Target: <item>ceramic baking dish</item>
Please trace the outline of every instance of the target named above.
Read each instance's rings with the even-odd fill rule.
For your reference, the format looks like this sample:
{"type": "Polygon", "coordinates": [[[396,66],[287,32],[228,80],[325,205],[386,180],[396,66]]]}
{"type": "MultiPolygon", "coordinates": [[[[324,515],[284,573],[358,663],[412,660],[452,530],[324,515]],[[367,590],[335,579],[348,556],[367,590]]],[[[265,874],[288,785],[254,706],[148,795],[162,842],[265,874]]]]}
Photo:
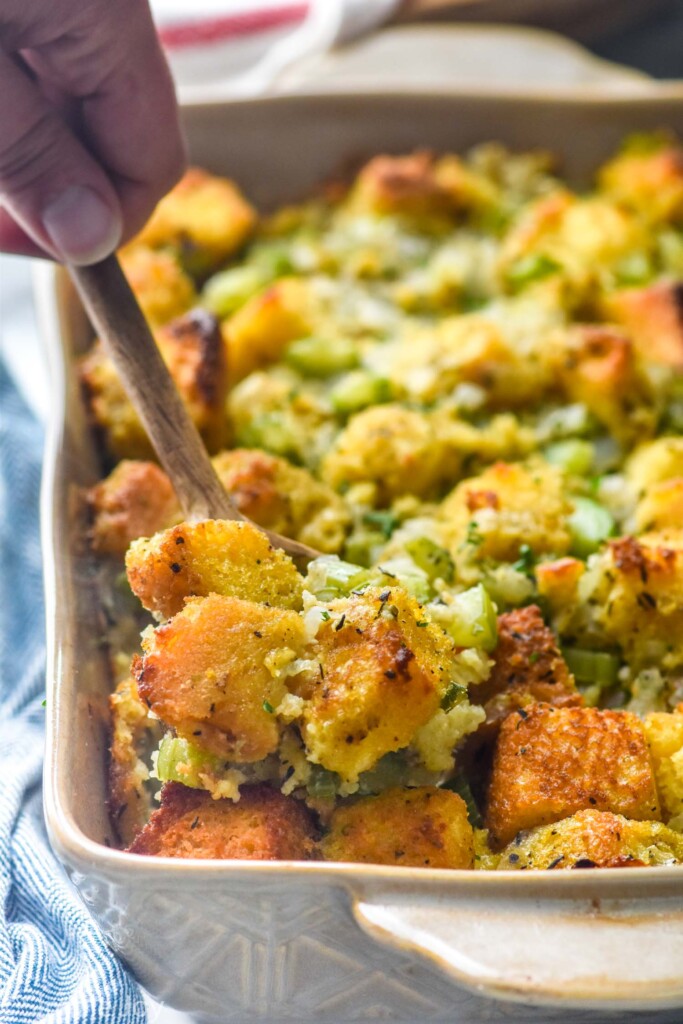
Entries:
{"type": "MultiPolygon", "coordinates": [[[[477,1024],[494,1019],[596,1021],[597,1011],[683,1008],[683,868],[537,873],[487,873],[371,867],[326,863],[270,863],[167,860],[134,856],[113,849],[105,807],[108,672],[102,647],[102,572],[85,552],[76,514],[76,489],[97,479],[97,455],[86,427],[73,365],[89,339],[87,324],[63,273],[44,266],[37,275],[40,306],[51,359],[54,401],[43,492],[43,532],[48,624],[48,738],[45,778],[46,814],[52,841],[82,897],[114,946],[154,996],[205,1021],[337,1023],[373,1019],[477,1024]]],[[[683,134],[683,88],[667,87],[647,98],[640,92],[609,99],[568,94],[551,100],[529,94],[326,95],[191,105],[184,112],[193,161],[235,178],[262,208],[305,196],[316,184],[375,152],[404,152],[417,147],[456,150],[493,138],[518,148],[549,147],[561,155],[570,180],[581,182],[628,132],[669,126],[683,134]]]]}

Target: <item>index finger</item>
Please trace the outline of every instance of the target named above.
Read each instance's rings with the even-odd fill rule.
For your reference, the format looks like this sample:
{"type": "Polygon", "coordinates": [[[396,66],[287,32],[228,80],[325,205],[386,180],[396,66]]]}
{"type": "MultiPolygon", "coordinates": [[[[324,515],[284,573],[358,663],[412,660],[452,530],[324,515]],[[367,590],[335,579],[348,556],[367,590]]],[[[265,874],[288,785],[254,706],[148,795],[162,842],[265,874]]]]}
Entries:
{"type": "Polygon", "coordinates": [[[79,114],[79,134],[92,154],[105,169],[121,201],[124,225],[124,240],[140,229],[160,198],[176,183],[185,168],[185,150],[173,84],[146,0],[63,0],[53,6],[55,0],[43,0],[53,13],[43,14],[42,23],[33,9],[34,22],[18,34],[15,41],[30,53],[30,62],[42,83],[75,98],[79,114]],[[61,8],[61,25],[52,29],[53,40],[45,44],[45,22],[58,14],[55,8],[61,8]]]}

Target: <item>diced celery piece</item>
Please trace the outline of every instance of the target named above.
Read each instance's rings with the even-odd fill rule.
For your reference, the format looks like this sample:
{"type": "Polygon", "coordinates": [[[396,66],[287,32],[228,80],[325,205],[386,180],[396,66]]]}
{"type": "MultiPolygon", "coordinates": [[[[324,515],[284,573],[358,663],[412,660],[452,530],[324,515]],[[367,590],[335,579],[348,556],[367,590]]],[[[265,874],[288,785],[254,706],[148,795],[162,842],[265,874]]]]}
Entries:
{"type": "Polygon", "coordinates": [[[454,777],[444,784],[443,788],[450,790],[460,796],[466,804],[469,821],[473,828],[483,828],[483,822],[482,817],[471,790],[470,784],[464,774],[458,773],[454,777]]]}
{"type": "Polygon", "coordinates": [[[386,536],[378,530],[356,530],[348,537],[344,547],[344,554],[347,560],[365,567],[375,564],[386,544],[386,536]]]}
{"type": "Polygon", "coordinates": [[[332,340],[314,336],[294,340],[288,347],[285,356],[285,361],[304,376],[324,378],[353,369],[359,364],[359,351],[352,341],[345,339],[332,340]]]}
{"type": "Polygon", "coordinates": [[[259,271],[268,281],[293,273],[296,269],[290,250],[286,245],[281,242],[260,243],[254,247],[250,256],[259,271]]]}
{"type": "Polygon", "coordinates": [[[587,684],[595,684],[602,688],[612,687],[617,681],[619,668],[619,658],[611,653],[578,648],[563,648],[562,652],[568,666],[578,683],[587,684]]]}
{"type": "Polygon", "coordinates": [[[450,553],[444,548],[427,537],[418,537],[406,543],[405,549],[418,567],[425,572],[430,580],[440,578],[447,582],[452,582],[454,571],[454,564],[450,553]]]}
{"type": "Polygon", "coordinates": [[[408,766],[404,755],[399,752],[391,752],[384,755],[373,768],[359,775],[359,787],[358,791],[360,795],[370,795],[379,793],[389,788],[406,785],[408,766]]]}
{"type": "Polygon", "coordinates": [[[220,765],[220,760],[213,755],[201,749],[187,740],[167,734],[162,740],[159,748],[156,769],[158,777],[162,782],[171,781],[179,782],[191,788],[202,788],[202,784],[199,778],[199,773],[209,773],[216,770],[220,765]]]}
{"type": "Polygon", "coordinates": [[[299,459],[299,438],[295,436],[291,424],[280,411],[271,411],[258,415],[240,430],[237,439],[239,444],[251,448],[262,448],[271,453],[295,459],[299,459]]]}
{"type": "Polygon", "coordinates": [[[664,271],[679,276],[683,273],[683,232],[667,229],[662,232],[658,240],[658,246],[660,258],[664,271]]]}
{"type": "Polygon", "coordinates": [[[387,540],[391,537],[393,533],[400,523],[400,520],[391,512],[387,510],[371,510],[363,514],[363,523],[377,528],[387,540]]]}
{"type": "Polygon", "coordinates": [[[580,439],[570,439],[552,444],[545,449],[543,454],[547,461],[561,468],[567,473],[578,476],[583,476],[589,473],[593,465],[594,455],[593,445],[588,441],[580,439]]]}
{"type": "Polygon", "coordinates": [[[347,375],[338,382],[330,393],[330,400],[335,411],[341,415],[348,415],[373,405],[390,401],[392,396],[390,382],[367,371],[359,370],[347,375]]]}
{"type": "Polygon", "coordinates": [[[536,429],[536,433],[539,441],[545,443],[572,437],[587,437],[594,433],[598,427],[598,422],[583,403],[571,403],[566,405],[548,410],[539,416],[536,429]]]}
{"type": "Polygon", "coordinates": [[[644,284],[652,278],[654,273],[652,262],[648,254],[641,252],[633,252],[621,258],[617,264],[614,271],[617,282],[621,285],[633,285],[644,284]]]}
{"type": "Polygon", "coordinates": [[[602,697],[602,688],[599,684],[581,685],[580,688],[580,692],[583,699],[584,706],[589,707],[598,707],[602,697]]]}
{"type": "Polygon", "coordinates": [[[609,435],[598,437],[593,442],[594,448],[594,458],[593,471],[599,476],[609,472],[617,470],[624,457],[624,452],[621,446],[617,440],[609,435]]]}
{"type": "Polygon", "coordinates": [[[483,584],[477,585],[457,595],[450,607],[453,616],[446,628],[458,647],[477,647],[491,652],[497,644],[497,617],[495,607],[483,584]]]}
{"type": "Polygon", "coordinates": [[[428,576],[423,570],[416,565],[412,559],[400,557],[384,560],[374,569],[370,570],[369,582],[373,584],[390,586],[399,585],[415,598],[422,605],[432,597],[432,590],[428,576]]]}
{"type": "Polygon", "coordinates": [[[320,601],[330,601],[342,596],[346,596],[357,586],[367,581],[369,571],[361,566],[341,560],[333,556],[323,556],[309,563],[307,585],[320,601]]]}
{"type": "Polygon", "coordinates": [[[328,770],[318,765],[312,765],[309,780],[306,787],[309,795],[313,800],[330,801],[334,801],[339,785],[340,779],[337,773],[328,770]]]}
{"type": "Polygon", "coordinates": [[[561,268],[557,261],[543,253],[533,253],[518,259],[507,269],[506,276],[508,283],[515,289],[521,289],[529,284],[547,277],[558,272],[561,268]]]}
{"type": "Polygon", "coordinates": [[[202,305],[206,307],[220,318],[224,318],[232,314],[267,283],[263,273],[253,266],[243,266],[230,268],[219,273],[209,279],[204,287],[201,298],[202,305]]]}
{"type": "Polygon", "coordinates": [[[600,545],[615,532],[615,520],[605,508],[588,498],[578,497],[573,499],[574,511],[568,518],[568,522],[571,538],[571,549],[573,554],[581,558],[585,558],[599,549],[600,545]]]}

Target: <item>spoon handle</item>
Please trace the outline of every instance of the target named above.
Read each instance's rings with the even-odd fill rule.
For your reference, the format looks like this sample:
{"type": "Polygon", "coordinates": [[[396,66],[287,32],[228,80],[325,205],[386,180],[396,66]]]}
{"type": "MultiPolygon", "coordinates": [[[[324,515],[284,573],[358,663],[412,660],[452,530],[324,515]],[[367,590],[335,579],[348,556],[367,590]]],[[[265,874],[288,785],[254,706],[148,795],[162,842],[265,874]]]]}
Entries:
{"type": "Polygon", "coordinates": [[[171,479],[185,517],[195,520],[211,518],[241,520],[245,518],[220,482],[201,438],[184,405],[116,256],[112,255],[95,265],[68,268],[94,328],[107,347],[118,374],[143,424],[162,465],[171,479]]]}

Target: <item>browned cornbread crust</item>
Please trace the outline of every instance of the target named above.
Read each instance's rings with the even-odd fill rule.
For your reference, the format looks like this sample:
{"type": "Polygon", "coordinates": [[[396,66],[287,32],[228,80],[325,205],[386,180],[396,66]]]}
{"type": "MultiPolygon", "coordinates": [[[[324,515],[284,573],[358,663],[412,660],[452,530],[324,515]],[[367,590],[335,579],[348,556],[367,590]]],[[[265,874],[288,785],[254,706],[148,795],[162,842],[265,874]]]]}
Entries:
{"type": "Polygon", "coordinates": [[[656,819],[661,816],[652,765],[642,724],[636,716],[628,712],[592,708],[556,707],[540,703],[512,713],[502,725],[495,752],[486,819],[494,843],[501,845],[510,842],[519,831],[565,818],[580,810],[594,808],[638,820],[656,819]]]}
{"type": "Polygon", "coordinates": [[[305,860],[315,856],[317,834],[312,818],[303,803],[285,796],[266,785],[245,786],[241,791],[239,803],[224,799],[214,800],[207,792],[171,782],[163,786],[160,809],[154,811],[148,823],[129,847],[129,852],[148,855],[202,859],[305,860]]]}

